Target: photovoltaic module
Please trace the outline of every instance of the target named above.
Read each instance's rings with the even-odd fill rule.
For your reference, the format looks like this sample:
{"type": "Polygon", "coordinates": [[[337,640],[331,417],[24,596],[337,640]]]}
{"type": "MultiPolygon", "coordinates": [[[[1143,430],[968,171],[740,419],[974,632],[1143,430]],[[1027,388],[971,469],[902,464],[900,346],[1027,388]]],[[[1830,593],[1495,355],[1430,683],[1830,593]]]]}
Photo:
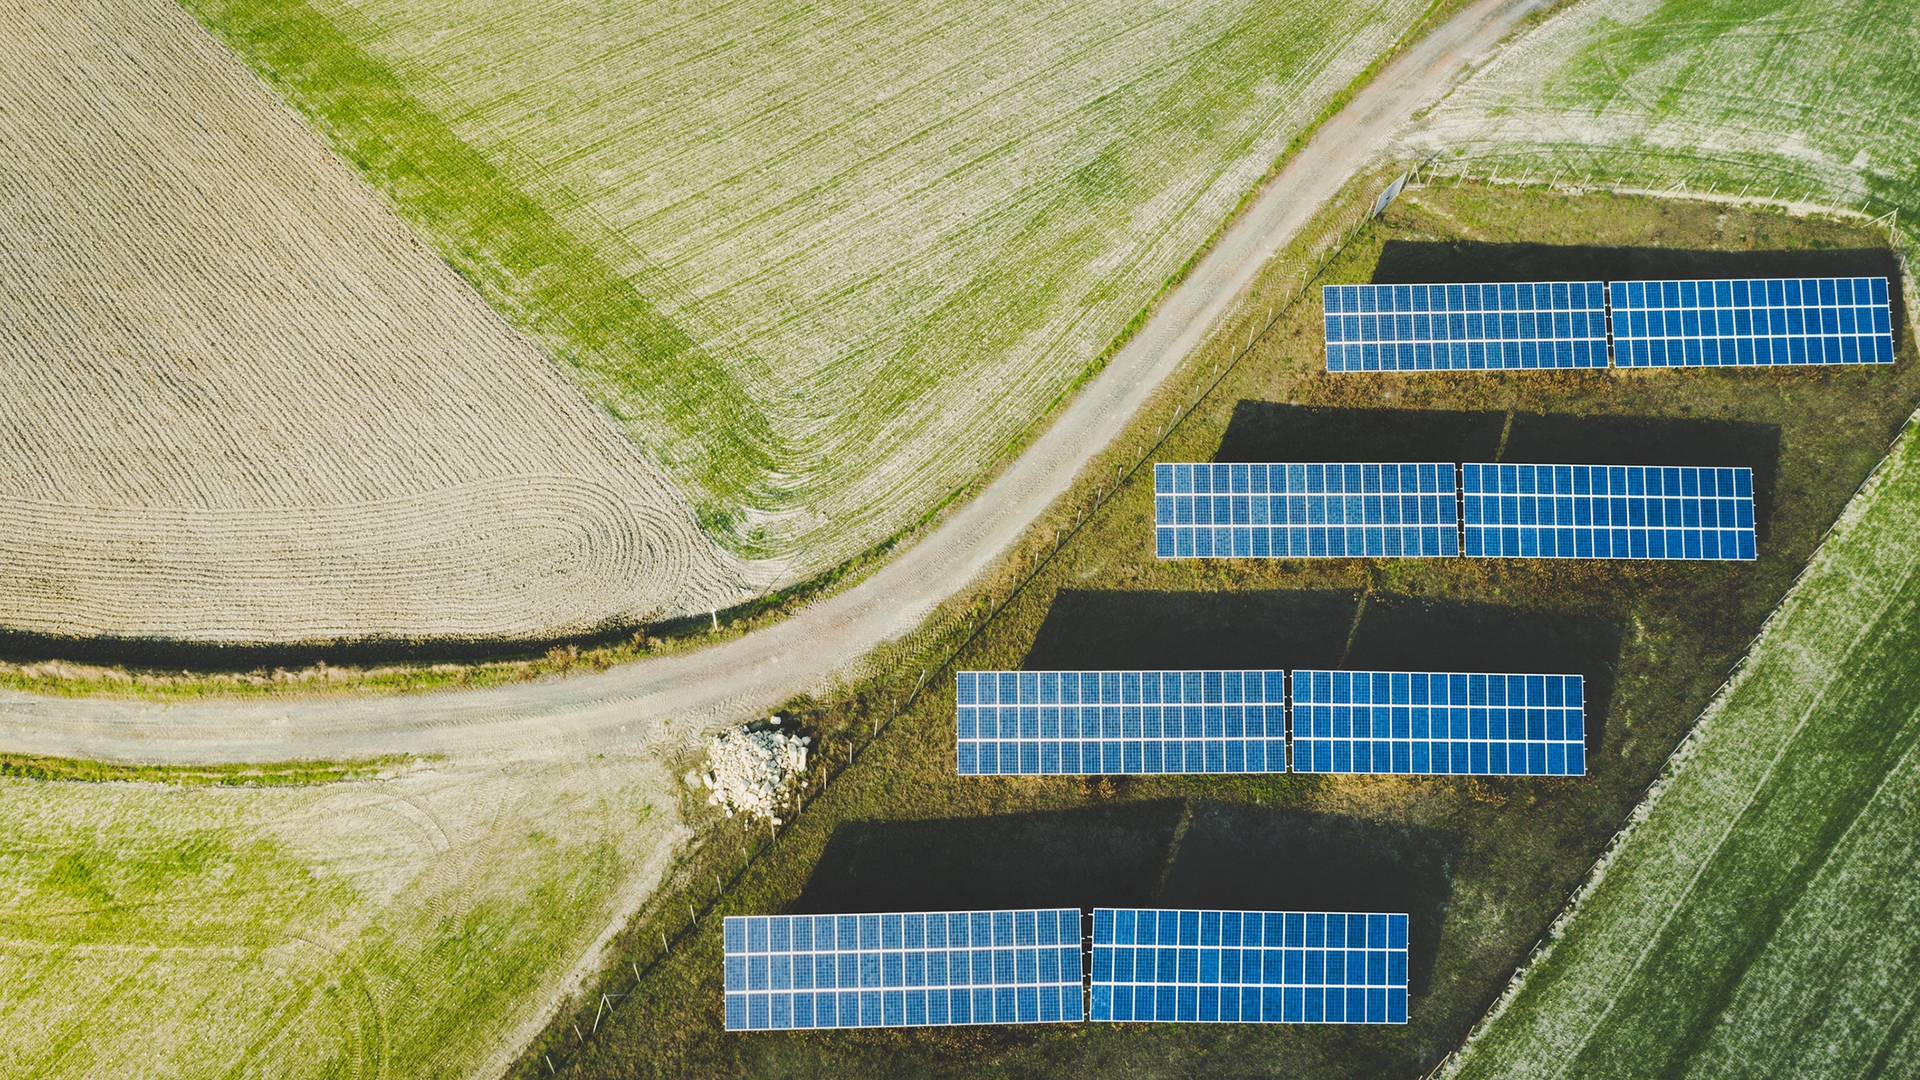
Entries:
{"type": "Polygon", "coordinates": [[[1094,912],[1090,1016],[1092,1020],[1221,1023],[1405,1023],[1407,1019],[1407,918],[1406,914],[1128,909],[1096,908],[1094,912]]]}
{"type": "Polygon", "coordinates": [[[1612,329],[1617,367],[1748,366],[1890,363],[1894,360],[1888,279],[1877,277],[1638,281],[1612,281],[1612,329]]]}
{"type": "Polygon", "coordinates": [[[959,672],[956,676],[958,772],[963,775],[1135,774],[1285,772],[1285,674],[1279,670],[1177,671],[959,672]]]}
{"type": "Polygon", "coordinates": [[[1155,467],[1156,554],[1160,558],[1437,557],[1459,555],[1455,478],[1453,463],[1331,464],[1239,464],[1161,463],[1155,467]]]}
{"type": "Polygon", "coordinates": [[[724,924],[725,1028],[735,1030],[1078,1022],[1084,1019],[1081,913],[1077,908],[890,914],[728,917],[724,924]]]}
{"type": "Polygon", "coordinates": [[[1581,675],[1524,675],[1297,670],[1292,672],[1292,759],[1295,772],[1515,775],[1584,775],[1584,687],[1581,675]]]}
{"type": "Polygon", "coordinates": [[[1463,553],[1470,557],[1703,560],[1752,560],[1757,557],[1751,469],[1641,466],[1470,464],[1462,465],[1463,553]]]}
{"type": "Polygon", "coordinates": [[[1510,369],[1603,368],[1608,364],[1604,284],[1595,282],[1401,285],[1323,285],[1324,325],[1329,372],[1510,369]]]}

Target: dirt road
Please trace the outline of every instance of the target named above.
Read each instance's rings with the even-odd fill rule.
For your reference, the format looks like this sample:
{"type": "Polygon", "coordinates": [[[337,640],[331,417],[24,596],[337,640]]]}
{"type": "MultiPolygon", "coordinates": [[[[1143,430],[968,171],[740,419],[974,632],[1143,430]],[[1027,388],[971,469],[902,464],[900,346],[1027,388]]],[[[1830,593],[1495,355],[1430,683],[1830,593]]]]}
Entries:
{"type": "Polygon", "coordinates": [[[395,698],[167,705],[0,695],[0,749],[37,754],[180,763],[360,757],[388,753],[438,753],[542,756],[658,736],[667,719],[680,731],[739,720],[826,683],[881,643],[906,635],[942,601],[984,572],[1124,428],[1151,394],[1210,333],[1261,269],[1356,172],[1375,159],[1407,121],[1450,89],[1472,60],[1488,54],[1522,18],[1547,0],[1483,0],[1451,19],[1388,66],[1278,174],[1124,349],[1063,411],[1049,430],[973,501],[861,584],[773,626],[709,650],[640,662],[602,674],[486,691],[395,698]]]}

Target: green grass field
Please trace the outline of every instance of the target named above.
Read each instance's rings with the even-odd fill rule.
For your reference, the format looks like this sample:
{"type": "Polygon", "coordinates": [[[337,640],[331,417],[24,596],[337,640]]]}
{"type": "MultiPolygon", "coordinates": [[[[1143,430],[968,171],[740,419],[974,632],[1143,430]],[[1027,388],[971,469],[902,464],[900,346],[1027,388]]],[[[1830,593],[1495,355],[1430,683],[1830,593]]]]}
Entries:
{"type": "Polygon", "coordinates": [[[1910,3],[1895,0],[1639,0],[1626,4],[1583,3],[1570,6],[1517,43],[1458,89],[1429,116],[1422,142],[1445,154],[1467,156],[1479,176],[1498,166],[1504,176],[1556,174],[1573,183],[1592,173],[1598,180],[1664,188],[1684,181],[1689,190],[1758,195],[1889,212],[1897,207],[1910,236],[1920,229],[1920,24],[1910,3]]]}
{"type": "MultiPolygon", "coordinates": [[[[1581,670],[1590,680],[1591,776],[1577,780],[1434,780],[1380,777],[962,779],[954,775],[951,683],[946,674],[761,855],[712,914],[1105,904],[1392,908],[1413,914],[1412,1023],[1400,1030],[1142,1025],[731,1035],[721,1029],[718,929],[695,930],[583,1046],[563,1019],[542,1040],[571,1076],[1236,1076],[1365,1077],[1419,1076],[1457,1046],[1552,919],[1733,665],[1920,396],[1910,335],[1894,370],[1328,376],[1319,353],[1318,304],[1290,312],[1175,430],[1157,460],[1441,460],[1486,454],[1514,461],[1631,454],[1754,465],[1763,494],[1761,559],[1751,566],[1642,566],[1460,561],[1159,563],[1150,554],[1151,475],[1132,477],[958,656],[959,667],[1344,666],[1581,670]]],[[[1891,261],[1875,231],[1767,210],[1471,186],[1413,190],[1334,261],[1327,280],[1503,279],[1891,261]]],[[[662,932],[677,932],[759,837],[717,824],[681,879],[623,939],[624,959],[648,969],[662,932]]],[[[885,689],[799,711],[834,760],[898,692],[885,689]]],[[[1118,445],[1144,447],[1224,355],[1224,345],[1185,372],[1118,445]]],[[[1291,282],[1275,276],[1254,290],[1252,310],[1282,298],[1291,282]]],[[[612,993],[634,986],[626,968],[608,969],[603,986],[612,993]]],[[[528,1056],[518,1075],[545,1075],[544,1063],[528,1056]]]]}
{"type": "Polygon", "coordinates": [[[1068,390],[1325,105],[1423,13],[1421,0],[1211,0],[1146,7],[1116,1],[959,6],[926,2],[591,5],[420,0],[184,0],[185,6],[286,96],[495,305],[535,336],[681,485],[715,539],[741,554],[786,560],[789,580],[832,566],[908,526],[977,474],[1068,390]]]}
{"type": "Polygon", "coordinates": [[[1913,873],[1920,836],[1920,662],[1920,444],[1910,435],[1776,617],[1735,683],[1704,722],[1686,758],[1504,1014],[1471,1047],[1459,1076],[1897,1077],[1920,1072],[1920,1032],[1912,1024],[1920,990],[1911,973],[1920,957],[1920,886],[1913,873]]]}
{"type": "Polygon", "coordinates": [[[621,893],[647,881],[677,830],[656,795],[668,781],[647,762],[597,760],[564,768],[389,766],[380,777],[304,785],[299,780],[365,772],[348,766],[253,770],[263,787],[246,789],[237,769],[133,770],[140,776],[174,783],[22,779],[17,774],[100,776],[110,771],[55,761],[0,762],[0,1075],[24,1077],[289,1077],[468,1076],[495,1067],[533,1032],[568,971],[621,909],[621,893]]]}

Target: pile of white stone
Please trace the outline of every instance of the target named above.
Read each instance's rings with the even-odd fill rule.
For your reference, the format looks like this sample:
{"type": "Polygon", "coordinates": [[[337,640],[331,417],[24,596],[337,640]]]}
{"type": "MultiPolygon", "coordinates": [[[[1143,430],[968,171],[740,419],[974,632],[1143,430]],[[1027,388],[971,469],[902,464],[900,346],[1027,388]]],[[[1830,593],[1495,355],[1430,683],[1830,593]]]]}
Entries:
{"type": "MultiPolygon", "coordinates": [[[[770,820],[775,826],[783,823],[775,813],[805,771],[810,738],[771,730],[752,731],[744,725],[720,733],[709,745],[707,770],[698,776],[699,783],[710,790],[709,804],[722,807],[730,818],[737,812],[770,820]]],[[[769,724],[770,728],[780,727],[783,718],[774,715],[769,724]]]]}

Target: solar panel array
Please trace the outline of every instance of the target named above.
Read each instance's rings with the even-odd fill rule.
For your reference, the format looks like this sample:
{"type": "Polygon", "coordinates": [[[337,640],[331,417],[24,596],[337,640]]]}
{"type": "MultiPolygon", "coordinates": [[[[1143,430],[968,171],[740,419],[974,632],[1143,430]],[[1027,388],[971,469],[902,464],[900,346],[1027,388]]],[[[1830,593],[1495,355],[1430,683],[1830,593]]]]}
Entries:
{"type": "Polygon", "coordinates": [[[1329,372],[1581,368],[1622,367],[1751,366],[1892,363],[1894,356],[1889,280],[1884,277],[1839,278],[1703,279],[1649,281],[1323,286],[1323,316],[1329,372]]]}
{"type": "Polygon", "coordinates": [[[1292,673],[1293,768],[1296,772],[1515,775],[1584,775],[1583,677],[1576,675],[1520,675],[1386,672],[1296,671],[1292,673]]]}
{"type": "Polygon", "coordinates": [[[1464,552],[1468,557],[1708,560],[1752,560],[1757,558],[1751,469],[1638,466],[1468,464],[1462,467],[1464,552]]]}
{"type": "Polygon", "coordinates": [[[1216,671],[959,672],[956,677],[958,728],[958,772],[963,775],[1131,774],[1285,772],[1285,677],[1283,671],[1216,671]]]}
{"type": "Polygon", "coordinates": [[[1078,908],[893,914],[727,917],[724,927],[725,1028],[733,1030],[1078,1022],[1084,1019],[1081,917],[1078,908]]]}
{"type": "Polygon", "coordinates": [[[1894,360],[1887,278],[1806,278],[1611,282],[1615,362],[1622,367],[1727,366],[1888,363],[1894,360]]]}
{"type": "Polygon", "coordinates": [[[1331,285],[1322,287],[1328,371],[1383,371],[1568,368],[1605,368],[1608,362],[1604,283],[1582,282],[1420,285],[1331,285]]]}
{"type": "Polygon", "coordinates": [[[1453,463],[1337,464],[1239,464],[1159,463],[1155,469],[1156,555],[1161,558],[1297,557],[1430,557],[1458,555],[1457,514],[1453,463]]]}
{"type": "Polygon", "coordinates": [[[1407,1019],[1407,915],[1401,914],[1094,909],[1090,1019],[1097,1021],[1146,1021],[1252,1023],[1405,1023],[1407,1019]]]}

